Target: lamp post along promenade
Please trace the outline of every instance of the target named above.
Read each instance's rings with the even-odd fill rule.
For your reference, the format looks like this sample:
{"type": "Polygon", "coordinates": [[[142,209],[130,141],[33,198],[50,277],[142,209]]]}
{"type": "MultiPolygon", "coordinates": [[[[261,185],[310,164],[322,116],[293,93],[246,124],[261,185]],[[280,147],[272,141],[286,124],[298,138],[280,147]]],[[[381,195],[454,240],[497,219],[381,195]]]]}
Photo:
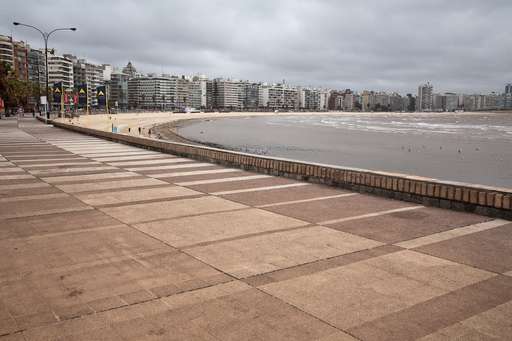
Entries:
{"type": "Polygon", "coordinates": [[[58,28],[54,29],[49,32],[45,32],[42,30],[34,26],[18,22],[13,22],[13,25],[18,26],[23,26],[31,28],[37,30],[42,36],[44,41],[45,47],[45,55],[46,75],[45,79],[46,87],[46,115],[47,119],[50,119],[50,110],[48,105],[49,87],[49,81],[48,58],[48,41],[50,37],[54,32],[61,31],[74,31],[78,30],[74,27],[64,28],[58,28]]]}

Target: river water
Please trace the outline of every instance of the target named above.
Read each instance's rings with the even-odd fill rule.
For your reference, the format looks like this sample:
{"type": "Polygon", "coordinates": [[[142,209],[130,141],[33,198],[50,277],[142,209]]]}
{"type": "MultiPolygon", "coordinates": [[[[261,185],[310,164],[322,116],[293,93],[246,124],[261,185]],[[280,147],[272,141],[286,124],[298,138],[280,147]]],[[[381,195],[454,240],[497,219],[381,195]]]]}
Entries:
{"type": "Polygon", "coordinates": [[[219,145],[226,149],[328,164],[424,176],[438,179],[512,188],[512,114],[391,114],[360,114],[293,116],[283,114],[265,117],[226,118],[196,121],[178,129],[178,134],[199,142],[219,145]]]}

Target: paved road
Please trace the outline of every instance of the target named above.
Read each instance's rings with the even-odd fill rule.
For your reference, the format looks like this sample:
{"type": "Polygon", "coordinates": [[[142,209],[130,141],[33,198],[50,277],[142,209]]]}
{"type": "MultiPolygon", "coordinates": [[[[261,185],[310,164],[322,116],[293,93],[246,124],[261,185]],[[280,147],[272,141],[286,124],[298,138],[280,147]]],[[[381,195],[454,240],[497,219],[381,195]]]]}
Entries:
{"type": "Polygon", "coordinates": [[[26,118],[17,130],[15,120],[0,121],[0,341],[25,340],[394,340],[511,339],[512,323],[512,222],[421,206],[280,178],[261,175],[123,145],[54,128],[26,118]]]}

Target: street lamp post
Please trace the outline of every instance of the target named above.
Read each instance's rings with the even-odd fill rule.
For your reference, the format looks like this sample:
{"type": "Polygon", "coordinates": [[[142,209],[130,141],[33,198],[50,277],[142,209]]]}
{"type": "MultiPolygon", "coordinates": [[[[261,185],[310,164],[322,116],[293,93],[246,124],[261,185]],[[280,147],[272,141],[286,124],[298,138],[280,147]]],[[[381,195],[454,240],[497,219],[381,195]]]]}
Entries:
{"type": "Polygon", "coordinates": [[[13,22],[13,25],[18,26],[23,26],[31,28],[37,30],[42,35],[45,45],[45,53],[46,75],[46,105],[47,111],[46,113],[48,121],[50,118],[50,112],[48,103],[49,99],[49,81],[48,58],[48,42],[50,35],[57,31],[74,31],[78,30],[74,27],[66,28],[60,28],[54,29],[48,33],[45,32],[38,28],[34,26],[21,23],[17,22],[13,22]]]}

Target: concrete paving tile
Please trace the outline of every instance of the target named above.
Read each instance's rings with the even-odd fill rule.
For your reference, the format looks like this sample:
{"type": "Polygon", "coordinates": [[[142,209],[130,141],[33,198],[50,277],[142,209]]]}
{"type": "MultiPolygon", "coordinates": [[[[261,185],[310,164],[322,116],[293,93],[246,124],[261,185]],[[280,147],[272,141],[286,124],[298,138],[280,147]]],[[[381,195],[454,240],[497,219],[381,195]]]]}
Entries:
{"type": "Polygon", "coordinates": [[[457,212],[434,208],[423,208],[417,210],[398,212],[376,217],[354,220],[331,225],[329,227],[368,238],[386,243],[394,243],[424,236],[458,227],[475,224],[489,220],[489,218],[472,214],[457,212]]]}
{"type": "Polygon", "coordinates": [[[0,185],[0,191],[5,191],[23,189],[39,188],[46,187],[50,187],[50,185],[44,182],[40,181],[29,181],[31,182],[27,182],[18,184],[6,184],[0,185]]]}
{"type": "Polygon", "coordinates": [[[322,200],[311,202],[270,207],[264,208],[267,210],[292,217],[311,222],[316,223],[329,220],[349,217],[386,210],[413,206],[412,204],[399,201],[363,195],[344,197],[333,199],[322,200]]]}
{"type": "Polygon", "coordinates": [[[25,173],[24,169],[16,167],[1,167],[0,170],[0,174],[4,175],[7,174],[25,173]]]}
{"type": "Polygon", "coordinates": [[[417,248],[423,246],[440,242],[459,237],[483,231],[495,228],[501,226],[509,224],[510,222],[505,220],[499,219],[492,219],[484,222],[466,226],[451,229],[446,231],[435,233],[425,236],[412,239],[397,243],[395,245],[405,248],[410,249],[417,248]]]}
{"type": "Polygon", "coordinates": [[[121,299],[129,305],[133,304],[147,301],[152,300],[156,298],[156,295],[147,290],[142,289],[140,290],[124,294],[120,296],[121,299]]]}
{"type": "MultiPolygon", "coordinates": [[[[117,162],[106,162],[109,164],[118,167],[129,167],[138,166],[168,164],[179,164],[183,163],[196,162],[191,159],[171,157],[160,157],[155,159],[141,160],[137,161],[137,160],[117,162]]],[[[161,154],[164,155],[166,154],[161,154]]]]}
{"type": "Polygon", "coordinates": [[[29,165],[35,163],[54,163],[57,161],[73,161],[71,162],[87,161],[88,159],[83,158],[79,156],[77,156],[73,154],[69,154],[69,156],[57,156],[43,157],[39,157],[36,159],[32,158],[34,157],[23,159],[20,158],[16,159],[12,159],[12,162],[14,162],[19,166],[24,167],[22,166],[29,165]]]}
{"type": "Polygon", "coordinates": [[[511,223],[491,229],[479,232],[420,247],[415,250],[435,256],[483,269],[500,273],[504,273],[512,270],[512,221],[511,223]]]}
{"type": "MultiPolygon", "coordinates": [[[[19,327],[18,331],[26,330],[27,329],[31,329],[50,324],[55,323],[58,321],[57,317],[50,311],[46,311],[46,312],[31,314],[15,317],[16,321],[19,327]]],[[[3,339],[0,337],[1,341],[3,339]]]]}
{"type": "Polygon", "coordinates": [[[295,183],[296,181],[284,178],[273,177],[269,177],[260,179],[239,181],[217,183],[197,185],[187,185],[189,188],[206,193],[210,193],[230,190],[234,190],[252,188],[279,185],[295,183]]]}
{"type": "Polygon", "coordinates": [[[134,254],[167,248],[164,244],[160,243],[129,227],[120,224],[101,229],[75,230],[75,233],[62,233],[41,235],[30,238],[1,240],[0,244],[4,257],[0,262],[0,274],[5,278],[9,276],[13,277],[17,274],[26,272],[37,273],[50,269],[65,267],[71,265],[122,256],[127,253],[134,254]],[[45,259],[44,264],[40,264],[39,259],[45,259]]]}
{"type": "MultiPolygon", "coordinates": [[[[307,186],[311,184],[299,182],[295,182],[293,183],[286,184],[280,185],[275,185],[259,187],[242,189],[216,192],[210,193],[213,195],[221,196],[230,194],[241,193],[257,192],[288,188],[297,187],[307,186]]],[[[290,203],[295,203],[298,201],[294,201],[292,202],[287,202],[290,203]]],[[[265,207],[265,205],[261,206],[257,206],[260,207],[265,207]]],[[[315,200],[313,199],[307,199],[310,200],[315,200]]]]}
{"type": "Polygon", "coordinates": [[[193,163],[162,165],[143,167],[125,167],[125,169],[131,171],[135,171],[141,174],[152,175],[163,174],[159,177],[173,177],[175,173],[189,172],[196,171],[219,170],[224,170],[225,168],[208,163],[193,162],[193,163]]]}
{"type": "MultiPolygon", "coordinates": [[[[49,194],[62,193],[60,190],[41,181],[39,184],[43,184],[43,186],[38,186],[26,188],[18,188],[10,186],[0,186],[0,198],[5,198],[25,196],[49,194]]],[[[34,184],[38,185],[38,183],[34,184]]]]}
{"type": "Polygon", "coordinates": [[[336,326],[345,330],[356,327],[365,323],[432,299],[469,285],[488,279],[494,275],[470,267],[409,251],[401,251],[305,276],[261,286],[260,289],[336,326]]]}
{"type": "Polygon", "coordinates": [[[0,220],[21,217],[27,217],[31,216],[55,213],[59,213],[91,209],[91,208],[78,200],[70,196],[62,198],[54,198],[50,200],[25,200],[21,206],[19,202],[14,201],[12,202],[5,202],[0,205],[0,220]]]}
{"type": "Polygon", "coordinates": [[[244,282],[254,286],[260,286],[271,283],[278,282],[290,279],[308,275],[334,268],[358,262],[372,258],[403,250],[404,249],[391,245],[384,245],[370,249],[367,249],[343,255],[317,261],[267,273],[253,276],[243,279],[244,282]]]}
{"type": "Polygon", "coordinates": [[[134,177],[139,175],[132,172],[115,172],[113,173],[101,173],[85,175],[74,175],[62,176],[46,177],[41,179],[44,181],[53,184],[71,182],[86,181],[90,180],[107,179],[114,179],[119,178],[134,177]]]}
{"type": "Polygon", "coordinates": [[[187,250],[188,253],[201,260],[238,278],[242,278],[310,262],[374,247],[381,245],[380,243],[318,226],[281,232],[222,242],[204,246],[195,247],[187,250]]]}
{"type": "Polygon", "coordinates": [[[79,153],[84,157],[90,158],[111,157],[132,156],[154,155],[159,153],[155,152],[146,151],[125,151],[123,152],[119,152],[87,153],[79,153]]]}
{"type": "Polygon", "coordinates": [[[175,164],[171,166],[166,166],[166,168],[159,170],[155,172],[151,172],[147,171],[147,168],[138,169],[136,168],[125,168],[126,170],[135,171],[146,174],[148,176],[154,178],[166,178],[173,175],[176,170],[188,170],[211,169],[212,164],[208,163],[186,163],[184,164],[175,164]]]}
{"type": "Polygon", "coordinates": [[[159,327],[158,332],[163,335],[165,340],[297,340],[328,340],[336,336],[338,340],[353,340],[347,335],[269,296],[238,282],[232,282],[211,287],[170,297],[163,300],[168,307],[167,311],[161,312],[152,316],[151,320],[159,327]],[[204,336],[209,334],[210,338],[204,336]]]}
{"type": "Polygon", "coordinates": [[[111,296],[109,297],[102,298],[88,302],[87,301],[88,306],[95,312],[100,312],[117,308],[125,306],[131,303],[127,302],[120,297],[118,296],[111,296]]]}
{"type": "Polygon", "coordinates": [[[59,320],[67,320],[91,314],[95,312],[89,305],[81,304],[75,304],[77,305],[72,305],[61,307],[55,307],[52,312],[54,316],[57,316],[59,320]]]}
{"type": "Polygon", "coordinates": [[[137,178],[139,179],[122,180],[118,180],[114,179],[110,181],[106,182],[96,182],[73,184],[64,184],[56,185],[56,187],[65,192],[70,193],[77,193],[97,191],[113,190],[125,188],[136,188],[150,186],[167,185],[168,183],[156,179],[146,178],[137,178]]]}
{"type": "Polygon", "coordinates": [[[83,167],[77,168],[79,167],[69,168],[58,168],[44,169],[30,170],[29,173],[33,175],[37,175],[39,177],[53,176],[64,175],[72,173],[82,173],[101,172],[119,170],[118,168],[110,166],[95,166],[91,167],[83,167]]]}
{"type": "MultiPolygon", "coordinates": [[[[72,267],[57,268],[53,271],[42,273],[32,273],[22,279],[10,281],[2,284],[3,289],[0,293],[0,299],[14,317],[37,313],[49,312],[67,319],[72,319],[78,316],[86,316],[92,314],[94,308],[113,306],[123,303],[119,301],[109,301],[108,298],[125,296],[142,290],[151,291],[166,285],[176,286],[178,292],[190,290],[190,282],[195,281],[195,288],[207,287],[231,280],[230,278],[187,255],[172,250],[149,253],[147,255],[134,253],[127,249],[123,250],[121,241],[115,246],[126,256],[105,258],[108,251],[97,252],[93,257],[104,260],[94,262],[78,263],[72,267]]],[[[100,251],[103,245],[114,242],[110,237],[108,241],[97,243],[93,250],[100,251]]],[[[122,307],[107,311],[122,318],[122,307]]],[[[148,312],[139,304],[134,304],[135,309],[139,309],[139,317],[148,312]]],[[[83,255],[78,261],[84,261],[83,255]]],[[[148,241],[157,242],[147,237],[148,241]]],[[[60,336],[65,331],[61,329],[60,336]]]]}
{"type": "Polygon", "coordinates": [[[499,339],[505,339],[511,335],[512,335],[512,325],[510,322],[512,319],[512,301],[508,301],[508,302],[483,312],[483,313],[476,315],[461,322],[461,324],[479,332],[485,335],[499,339]]]}
{"type": "Polygon", "coordinates": [[[48,200],[58,198],[62,198],[69,197],[69,195],[65,193],[59,192],[55,193],[43,194],[25,195],[17,196],[4,197],[0,197],[0,203],[13,202],[21,202],[25,201],[30,200],[48,200]]]}
{"type": "Polygon", "coordinates": [[[175,183],[181,186],[191,186],[209,184],[215,184],[219,183],[245,181],[251,180],[266,179],[271,178],[271,176],[263,174],[248,173],[248,174],[240,176],[231,176],[226,178],[218,179],[212,179],[192,181],[185,181],[175,183]]]}
{"type": "Polygon", "coordinates": [[[10,318],[0,319],[0,340],[4,340],[2,335],[5,335],[13,333],[22,329],[17,326],[17,325],[15,320],[13,318],[9,317],[10,318]]]}
{"type": "Polygon", "coordinates": [[[470,341],[474,340],[481,341],[485,341],[508,340],[505,338],[498,339],[494,337],[480,333],[476,330],[460,323],[456,323],[456,324],[424,337],[417,339],[419,341],[443,341],[462,340],[466,340],[470,341]]]}
{"type": "Polygon", "coordinates": [[[29,170],[38,169],[46,169],[60,167],[83,166],[96,166],[102,164],[100,163],[95,161],[91,161],[86,159],[85,160],[81,160],[77,161],[75,160],[67,162],[41,162],[19,165],[21,166],[25,169],[29,170]]]}
{"type": "Polygon", "coordinates": [[[0,335],[0,340],[3,341],[26,341],[22,333],[18,333],[9,335],[1,336],[0,335]]]}
{"type": "Polygon", "coordinates": [[[0,175],[0,180],[10,180],[27,179],[34,179],[34,176],[29,174],[12,174],[8,175],[0,175]]]}
{"type": "Polygon", "coordinates": [[[187,175],[188,172],[178,172],[171,176],[163,178],[164,177],[159,177],[159,179],[175,184],[186,182],[200,181],[205,180],[224,179],[236,177],[249,176],[254,174],[252,173],[235,170],[228,170],[227,172],[222,169],[221,170],[225,172],[220,172],[220,170],[215,170],[214,172],[210,172],[202,174],[201,175],[202,171],[190,172],[191,173],[200,173],[196,174],[187,175]]]}
{"type": "Polygon", "coordinates": [[[35,178],[28,179],[0,180],[0,188],[11,187],[15,185],[27,185],[29,186],[37,183],[41,183],[39,179],[34,177],[35,178]]]}
{"type": "Polygon", "coordinates": [[[176,198],[190,196],[201,195],[203,194],[186,188],[175,186],[161,186],[156,188],[125,190],[112,192],[114,191],[99,193],[75,194],[75,197],[89,205],[94,206],[117,204],[140,201],[162,199],[176,198]]]}
{"type": "Polygon", "coordinates": [[[206,214],[205,215],[153,222],[135,225],[136,228],[144,232],[175,247],[183,247],[201,243],[208,242],[237,237],[245,235],[303,226],[309,224],[302,221],[257,209],[249,209],[240,211],[206,214]]]}
{"type": "Polygon", "coordinates": [[[199,198],[157,202],[153,203],[129,205],[120,207],[116,207],[102,208],[101,210],[106,213],[121,221],[129,224],[143,222],[165,219],[216,212],[233,210],[245,208],[246,206],[228,201],[220,198],[208,196],[199,198]]]}
{"type": "MultiPolygon", "coordinates": [[[[133,162],[137,164],[146,164],[146,162],[153,163],[157,163],[161,160],[155,160],[160,159],[166,160],[163,162],[167,162],[171,160],[177,160],[178,158],[166,154],[154,153],[155,154],[138,155],[118,156],[96,157],[92,159],[102,162],[109,162],[128,161],[133,162]]],[[[191,160],[189,159],[180,159],[183,160],[191,160]]],[[[180,161],[175,161],[178,162],[180,161]]]]}
{"type": "Polygon", "coordinates": [[[83,159],[75,154],[66,152],[61,152],[59,153],[44,153],[32,154],[10,155],[8,158],[14,162],[18,163],[31,162],[39,160],[55,159],[54,158],[69,160],[67,159],[83,159]]]}
{"type": "MultiPolygon", "coordinates": [[[[169,171],[168,176],[169,178],[178,177],[184,177],[189,176],[210,174],[239,172],[240,170],[236,169],[224,168],[217,166],[211,166],[206,167],[200,167],[196,169],[178,169],[174,171],[169,171]]],[[[139,173],[145,175],[162,173],[162,170],[147,170],[142,168],[136,171],[139,173]]]]}
{"type": "Polygon", "coordinates": [[[363,324],[349,331],[354,335],[365,340],[414,340],[433,334],[455,337],[474,335],[499,336],[499,333],[511,332],[510,318],[512,314],[510,301],[512,297],[512,279],[507,279],[502,276],[496,276],[489,279],[467,286],[400,311],[363,324]],[[470,328],[452,328],[456,325],[470,328]],[[462,334],[458,335],[461,330],[465,330],[462,334]]]}
{"type": "Polygon", "coordinates": [[[23,238],[48,234],[54,234],[98,227],[120,225],[117,220],[103,213],[96,210],[85,210],[83,211],[51,214],[45,215],[19,218],[2,221],[2,227],[0,230],[0,239],[15,238],[23,238]]]}

